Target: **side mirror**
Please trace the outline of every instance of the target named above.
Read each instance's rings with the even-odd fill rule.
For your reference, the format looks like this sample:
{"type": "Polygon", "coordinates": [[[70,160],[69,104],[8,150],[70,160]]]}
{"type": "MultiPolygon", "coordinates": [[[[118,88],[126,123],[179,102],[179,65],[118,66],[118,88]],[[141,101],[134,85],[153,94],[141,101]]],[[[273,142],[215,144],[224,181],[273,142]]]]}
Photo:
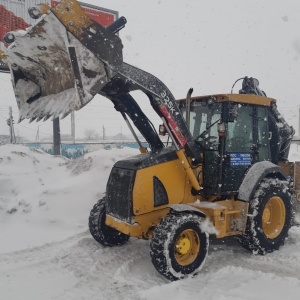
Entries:
{"type": "Polygon", "coordinates": [[[164,124],[160,124],[162,125],[159,125],[159,135],[164,136],[168,133],[167,132],[164,124]]]}

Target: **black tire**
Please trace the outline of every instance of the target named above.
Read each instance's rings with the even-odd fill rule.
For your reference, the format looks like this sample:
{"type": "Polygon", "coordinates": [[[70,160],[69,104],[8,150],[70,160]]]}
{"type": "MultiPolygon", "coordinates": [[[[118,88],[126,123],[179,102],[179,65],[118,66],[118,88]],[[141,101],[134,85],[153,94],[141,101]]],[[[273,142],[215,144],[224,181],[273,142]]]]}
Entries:
{"type": "Polygon", "coordinates": [[[191,213],[184,213],[176,214],[170,213],[159,223],[155,229],[150,245],[150,253],[153,265],[160,274],[173,281],[197,274],[200,270],[204,263],[207,255],[209,243],[208,235],[201,230],[201,217],[191,213]]]}
{"type": "Polygon", "coordinates": [[[89,226],[90,232],[94,239],[102,245],[111,247],[114,246],[121,245],[125,244],[128,240],[129,236],[120,232],[115,229],[108,226],[105,223],[106,210],[105,209],[105,198],[100,199],[94,206],[90,213],[89,220],[89,226]]]}
{"type": "Polygon", "coordinates": [[[245,231],[244,235],[240,236],[239,240],[243,247],[251,251],[255,254],[259,254],[263,255],[279,249],[284,243],[291,225],[292,217],[292,197],[285,183],[278,179],[265,178],[260,184],[254,196],[249,205],[249,212],[245,231]]]}

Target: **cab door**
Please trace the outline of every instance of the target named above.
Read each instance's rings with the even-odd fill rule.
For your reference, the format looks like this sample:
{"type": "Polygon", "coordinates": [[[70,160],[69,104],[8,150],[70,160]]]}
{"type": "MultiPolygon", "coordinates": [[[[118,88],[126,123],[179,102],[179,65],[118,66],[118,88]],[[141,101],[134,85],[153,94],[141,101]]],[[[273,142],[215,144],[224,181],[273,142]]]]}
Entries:
{"type": "Polygon", "coordinates": [[[255,111],[253,106],[240,104],[239,105],[236,121],[227,123],[227,129],[225,141],[225,146],[223,166],[223,172],[222,193],[238,191],[240,185],[248,169],[257,159],[257,149],[255,146],[255,131],[256,123],[254,120],[255,111]]]}
{"type": "Polygon", "coordinates": [[[225,141],[225,158],[223,164],[223,172],[222,193],[226,193],[238,191],[246,173],[251,166],[257,162],[261,161],[270,160],[269,130],[268,125],[268,112],[267,107],[238,104],[239,107],[236,120],[233,122],[227,122],[227,131],[225,141]]]}

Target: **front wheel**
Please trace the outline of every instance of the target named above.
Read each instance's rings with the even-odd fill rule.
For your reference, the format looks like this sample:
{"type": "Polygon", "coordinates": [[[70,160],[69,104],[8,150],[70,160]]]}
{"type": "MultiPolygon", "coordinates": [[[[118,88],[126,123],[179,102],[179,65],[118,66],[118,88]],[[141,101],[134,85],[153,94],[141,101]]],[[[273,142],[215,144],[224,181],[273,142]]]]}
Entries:
{"type": "Polygon", "coordinates": [[[94,239],[102,245],[105,246],[110,246],[110,247],[124,244],[129,240],[129,236],[120,232],[115,229],[110,227],[105,224],[106,209],[105,208],[105,198],[100,199],[94,206],[90,213],[89,222],[89,226],[90,232],[94,239]]]}
{"type": "Polygon", "coordinates": [[[286,185],[281,180],[277,179],[266,178],[262,181],[250,203],[249,212],[245,233],[238,239],[244,247],[254,253],[265,254],[279,249],[279,247],[283,245],[286,237],[287,237],[289,228],[291,227],[292,213],[292,202],[291,195],[286,185]]]}
{"type": "Polygon", "coordinates": [[[209,243],[208,236],[201,228],[201,217],[191,213],[186,213],[174,214],[170,213],[158,224],[154,232],[150,245],[150,253],[153,265],[157,270],[160,273],[170,280],[176,280],[184,278],[190,275],[194,275],[199,272],[205,261],[207,255],[209,243]]]}

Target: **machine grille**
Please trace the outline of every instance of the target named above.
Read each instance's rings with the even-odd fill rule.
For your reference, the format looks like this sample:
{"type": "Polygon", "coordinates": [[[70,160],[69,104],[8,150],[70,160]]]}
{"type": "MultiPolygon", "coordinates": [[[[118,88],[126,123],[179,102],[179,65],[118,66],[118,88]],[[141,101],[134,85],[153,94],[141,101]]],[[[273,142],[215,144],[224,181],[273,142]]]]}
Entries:
{"type": "Polygon", "coordinates": [[[107,214],[108,214],[122,221],[129,223],[131,222],[132,212],[132,193],[135,174],[135,170],[129,170],[117,168],[116,167],[112,169],[108,182],[107,187],[106,208],[107,214]]]}

